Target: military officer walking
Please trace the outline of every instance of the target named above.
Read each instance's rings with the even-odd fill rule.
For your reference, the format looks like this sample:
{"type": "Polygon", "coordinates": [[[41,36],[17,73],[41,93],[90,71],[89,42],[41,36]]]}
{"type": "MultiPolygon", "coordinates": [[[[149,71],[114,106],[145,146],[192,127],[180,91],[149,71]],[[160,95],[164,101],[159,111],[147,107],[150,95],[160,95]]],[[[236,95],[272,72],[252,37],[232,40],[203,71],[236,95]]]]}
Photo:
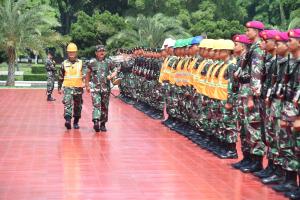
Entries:
{"type": "Polygon", "coordinates": [[[54,90],[55,75],[56,71],[55,64],[56,64],[53,58],[53,56],[52,52],[49,51],[48,54],[46,61],[45,67],[47,72],[47,101],[55,101],[55,100],[52,96],[53,88],[54,90]]]}
{"type": "Polygon", "coordinates": [[[59,70],[58,85],[58,93],[61,94],[61,90],[63,85],[63,91],[64,95],[63,99],[64,109],[65,127],[68,129],[71,129],[71,125],[72,113],[74,118],[73,126],[75,129],[79,129],[79,125],[78,123],[81,116],[82,105],[83,101],[82,102],[83,86],[83,77],[82,68],[83,70],[82,60],[77,59],[77,47],[75,43],[71,43],[67,46],[67,50],[68,58],[62,64],[59,70]],[[72,111],[74,106],[74,112],[72,111]]]}
{"type": "Polygon", "coordinates": [[[106,50],[104,45],[97,45],[95,55],[96,53],[96,58],[91,60],[88,65],[88,70],[86,76],[85,85],[88,93],[91,91],[89,84],[90,80],[92,83],[92,94],[93,112],[92,117],[93,115],[94,128],[96,132],[103,131],[107,131],[105,124],[108,120],[108,113],[109,99],[111,90],[110,85],[111,81],[117,74],[117,69],[115,64],[110,59],[106,58],[106,50]]]}

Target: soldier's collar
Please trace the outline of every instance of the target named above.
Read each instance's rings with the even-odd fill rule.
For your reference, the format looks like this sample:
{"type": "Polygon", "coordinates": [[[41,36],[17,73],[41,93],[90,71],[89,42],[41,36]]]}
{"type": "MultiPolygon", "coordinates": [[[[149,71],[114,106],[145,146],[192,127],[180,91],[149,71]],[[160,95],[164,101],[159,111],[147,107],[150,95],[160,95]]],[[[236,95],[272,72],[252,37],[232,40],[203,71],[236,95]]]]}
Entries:
{"type": "Polygon", "coordinates": [[[278,57],[277,63],[281,64],[287,61],[288,61],[288,57],[278,57]]]}

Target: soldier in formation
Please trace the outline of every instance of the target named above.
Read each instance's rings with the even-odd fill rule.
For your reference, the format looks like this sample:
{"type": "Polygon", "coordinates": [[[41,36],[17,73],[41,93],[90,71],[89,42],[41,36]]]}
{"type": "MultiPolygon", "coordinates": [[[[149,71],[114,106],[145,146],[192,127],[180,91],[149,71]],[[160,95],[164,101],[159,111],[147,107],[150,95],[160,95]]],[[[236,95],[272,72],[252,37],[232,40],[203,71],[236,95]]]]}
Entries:
{"type": "Polygon", "coordinates": [[[164,106],[169,117],[161,123],[178,132],[209,151],[224,159],[237,158],[236,144],[240,133],[242,153],[243,157],[239,162],[231,164],[234,168],[259,177],[264,184],[272,184],[275,191],[284,192],[286,196],[292,199],[300,199],[299,179],[300,119],[299,108],[300,86],[299,72],[300,58],[300,28],[284,32],[277,30],[265,30],[264,23],[257,21],[251,21],[246,24],[246,33],[234,36],[233,40],[213,39],[205,39],[200,36],[178,40],[166,39],[159,53],[145,48],[133,48],[132,62],[123,83],[122,95],[130,98],[137,108],[147,113],[151,109],[161,111],[164,106]],[[265,155],[268,161],[267,168],[263,168],[263,159],[265,155]],[[153,71],[158,73],[158,78],[148,78],[153,71]]]}

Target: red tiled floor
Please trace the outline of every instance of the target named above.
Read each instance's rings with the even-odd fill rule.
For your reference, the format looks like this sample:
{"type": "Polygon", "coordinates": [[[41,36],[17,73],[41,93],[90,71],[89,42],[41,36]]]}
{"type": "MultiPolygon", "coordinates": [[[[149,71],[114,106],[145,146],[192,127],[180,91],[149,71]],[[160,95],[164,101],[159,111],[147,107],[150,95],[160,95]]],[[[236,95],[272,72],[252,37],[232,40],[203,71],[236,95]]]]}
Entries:
{"type": "Polygon", "coordinates": [[[169,130],[158,121],[150,119],[129,105],[123,103],[117,99],[111,98],[108,128],[108,133],[95,134],[92,128],[91,115],[92,108],[89,94],[84,94],[84,103],[80,130],[65,131],[61,97],[54,95],[59,99],[55,102],[46,102],[45,90],[35,89],[0,89],[0,200],[19,200],[23,199],[38,200],[65,200],[140,199],[153,200],[160,199],[167,200],[171,199],[190,200],[194,199],[221,200],[242,200],[285,199],[282,195],[274,192],[268,187],[263,185],[253,176],[231,169],[230,164],[236,160],[221,160],[201,149],[183,137],[169,130]]]}

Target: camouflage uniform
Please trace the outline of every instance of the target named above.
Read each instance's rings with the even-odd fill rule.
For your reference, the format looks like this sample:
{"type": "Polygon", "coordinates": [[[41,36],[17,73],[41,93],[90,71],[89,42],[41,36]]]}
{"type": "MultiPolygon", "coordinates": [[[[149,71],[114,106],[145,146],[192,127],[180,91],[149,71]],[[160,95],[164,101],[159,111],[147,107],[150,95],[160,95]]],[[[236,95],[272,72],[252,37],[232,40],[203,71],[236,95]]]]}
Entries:
{"type": "Polygon", "coordinates": [[[299,86],[299,79],[298,81],[300,63],[300,59],[297,60],[291,59],[289,65],[289,69],[286,70],[287,76],[284,84],[285,86],[284,94],[284,101],[282,111],[281,120],[287,123],[287,128],[281,128],[279,142],[280,147],[279,154],[280,159],[282,159],[282,166],[285,170],[292,171],[298,171],[300,167],[299,158],[300,153],[299,149],[300,145],[300,139],[299,132],[292,132],[292,124],[296,118],[299,114],[299,110],[295,106],[293,102],[293,98],[295,98],[295,93],[299,86]]]}
{"type": "Polygon", "coordinates": [[[116,65],[109,59],[107,58],[101,61],[100,61],[96,59],[92,59],[89,64],[88,68],[91,73],[92,91],[93,113],[92,115],[93,121],[98,120],[102,123],[104,123],[108,121],[108,113],[109,99],[111,90],[110,86],[111,80],[110,82],[107,78],[112,72],[117,70],[116,65]]]}
{"type": "MultiPolygon", "coordinates": [[[[63,88],[64,94],[63,100],[64,108],[64,118],[69,121],[72,117],[72,113],[74,118],[80,119],[81,117],[82,106],[83,102],[82,98],[83,90],[83,86],[81,87],[68,87],[64,86],[63,88]],[[73,105],[74,107],[74,112],[73,109],[73,105]]],[[[65,73],[65,67],[71,67],[75,64],[83,61],[78,59],[74,62],[72,62],[68,60],[65,60],[62,64],[59,70],[58,79],[58,90],[61,90],[64,81],[65,73]]]]}
{"type": "Polygon", "coordinates": [[[263,70],[263,51],[259,47],[259,40],[258,42],[253,43],[248,52],[251,56],[249,64],[242,69],[242,76],[245,77],[249,76],[248,80],[243,83],[243,88],[241,91],[243,99],[243,104],[246,121],[247,139],[251,147],[250,154],[258,156],[263,156],[264,154],[265,145],[262,140],[261,127],[261,119],[260,112],[262,107],[261,90],[262,86],[261,82],[263,70]],[[253,97],[254,106],[252,110],[249,110],[247,104],[249,97],[253,97]]]}
{"type": "Polygon", "coordinates": [[[55,65],[55,61],[51,59],[47,59],[46,62],[45,66],[47,73],[47,95],[52,95],[53,89],[54,89],[55,77],[56,70],[55,65]]]}

